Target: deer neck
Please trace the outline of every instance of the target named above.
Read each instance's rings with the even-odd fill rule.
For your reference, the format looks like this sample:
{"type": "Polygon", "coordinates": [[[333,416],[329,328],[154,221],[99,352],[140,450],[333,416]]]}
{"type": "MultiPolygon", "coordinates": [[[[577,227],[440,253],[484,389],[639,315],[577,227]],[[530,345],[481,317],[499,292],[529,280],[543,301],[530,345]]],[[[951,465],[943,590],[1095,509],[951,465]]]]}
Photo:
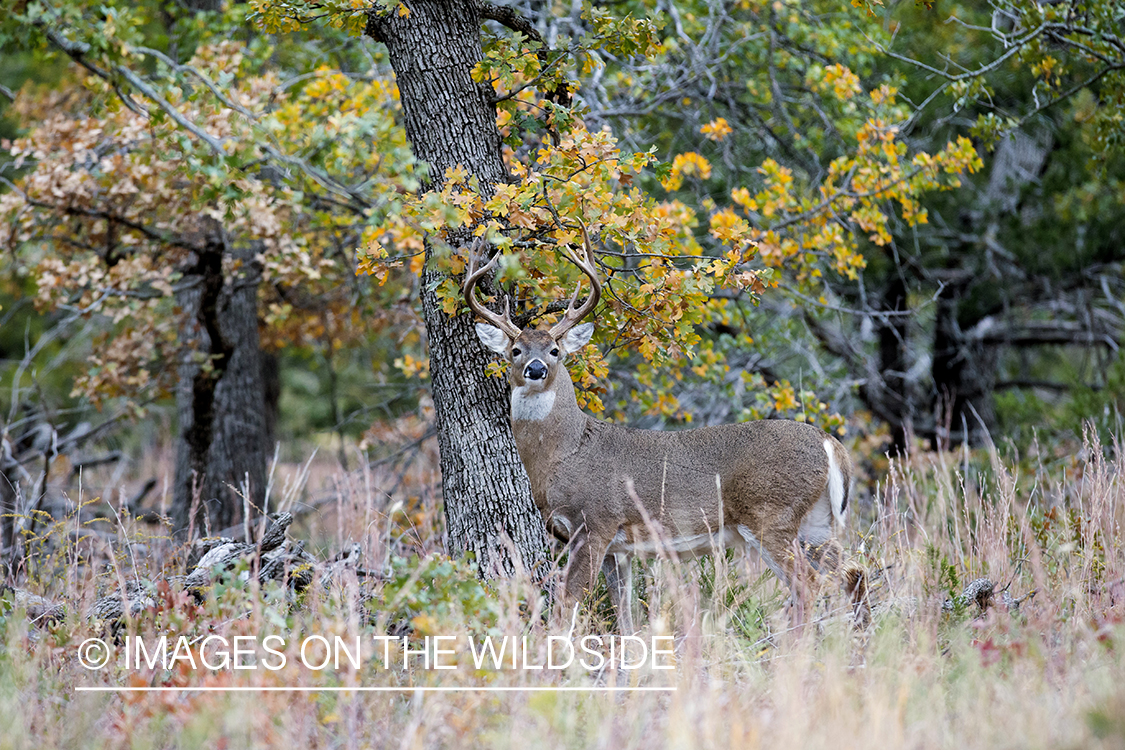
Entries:
{"type": "Polygon", "coordinates": [[[565,367],[560,367],[549,389],[534,394],[528,393],[526,387],[513,386],[511,397],[511,416],[513,433],[521,459],[531,481],[533,494],[542,511],[545,500],[546,484],[557,463],[576,449],[581,439],[588,418],[578,406],[572,381],[565,367]]]}

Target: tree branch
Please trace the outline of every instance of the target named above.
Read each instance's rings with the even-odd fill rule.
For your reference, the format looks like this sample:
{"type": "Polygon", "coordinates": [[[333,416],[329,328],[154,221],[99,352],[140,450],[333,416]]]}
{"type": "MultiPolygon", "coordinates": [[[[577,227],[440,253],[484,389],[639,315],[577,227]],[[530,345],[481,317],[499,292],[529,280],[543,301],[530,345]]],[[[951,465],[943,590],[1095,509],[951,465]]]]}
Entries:
{"type": "MultiPolygon", "coordinates": [[[[494,104],[513,97],[521,91],[537,84],[554,67],[565,57],[564,53],[558,54],[553,61],[549,59],[550,49],[539,32],[528,19],[510,7],[496,5],[490,2],[483,1],[478,3],[478,15],[483,20],[493,20],[539,44],[536,55],[539,60],[541,72],[535,79],[516,90],[494,100],[494,104]]],[[[570,91],[565,81],[560,81],[554,90],[547,92],[547,98],[563,106],[568,106],[571,101],[570,91]]]]}
{"type": "MultiPolygon", "coordinates": [[[[1028,388],[1050,390],[1058,392],[1066,392],[1077,386],[1071,384],[1052,381],[1048,381],[1031,379],[1012,379],[1014,380],[1000,381],[994,385],[994,390],[1021,389],[1028,388]]],[[[1081,385],[1077,387],[1086,387],[1095,390],[1100,390],[1101,386],[1094,385],[1090,386],[1081,385]]]]}
{"type": "Polygon", "coordinates": [[[478,12],[481,19],[496,21],[512,30],[523,34],[529,38],[545,46],[545,42],[536,28],[523,16],[510,7],[496,5],[490,2],[479,2],[478,7],[478,12]]]}
{"type": "MultiPolygon", "coordinates": [[[[134,72],[121,65],[115,65],[111,71],[127,81],[135,88],[156,104],[177,124],[203,142],[220,158],[228,156],[224,143],[191,121],[134,72]]],[[[259,144],[262,149],[276,160],[298,169],[326,189],[353,201],[355,209],[361,212],[372,204],[355,189],[343,184],[298,157],[285,154],[264,142],[259,144]]],[[[123,102],[135,112],[143,116],[148,116],[148,112],[139,107],[130,97],[119,89],[110,72],[84,59],[90,48],[86,43],[71,41],[49,28],[46,32],[49,39],[69,56],[94,74],[113,84],[123,102]]],[[[255,115],[220,93],[215,85],[203,74],[188,66],[180,66],[165,55],[149,48],[138,48],[149,54],[154,54],[177,70],[185,70],[194,74],[226,106],[253,120],[255,115]]]]}
{"type": "Polygon", "coordinates": [[[102,211],[74,206],[60,207],[45,201],[38,200],[30,196],[18,186],[0,175],[0,183],[17,193],[30,205],[52,211],[60,211],[66,215],[102,219],[120,224],[141,233],[149,238],[167,245],[176,246],[195,252],[199,250],[197,246],[179,237],[112,213],[108,211],[102,211]]]}
{"type": "Polygon", "coordinates": [[[1049,345],[1103,346],[1115,352],[1120,349],[1120,336],[1107,331],[1094,331],[1079,323],[1067,321],[1043,322],[1031,322],[1020,324],[1001,325],[991,316],[984,319],[966,333],[966,339],[988,344],[1002,344],[1021,347],[1029,347],[1049,345]]]}
{"type": "Polygon", "coordinates": [[[190,73],[205,85],[218,100],[226,106],[252,120],[258,119],[258,115],[251,112],[225,95],[209,77],[192,66],[179,64],[160,51],[146,47],[136,47],[135,50],[155,57],[163,62],[174,71],[190,73]]]}
{"type": "Polygon", "coordinates": [[[973,71],[955,75],[887,49],[873,39],[869,39],[876,49],[890,57],[941,77],[950,82],[959,82],[981,77],[998,68],[1011,57],[1021,52],[1026,45],[1044,32],[1047,26],[1045,22],[1022,38],[1012,42],[1008,50],[999,57],[973,71]]]}

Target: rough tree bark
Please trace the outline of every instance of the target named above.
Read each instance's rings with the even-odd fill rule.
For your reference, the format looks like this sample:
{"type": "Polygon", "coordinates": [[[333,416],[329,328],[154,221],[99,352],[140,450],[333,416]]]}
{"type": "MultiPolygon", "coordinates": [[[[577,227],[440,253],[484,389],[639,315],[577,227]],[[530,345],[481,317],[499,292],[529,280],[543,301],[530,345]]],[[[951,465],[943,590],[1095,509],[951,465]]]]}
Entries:
{"type": "MultiPolygon", "coordinates": [[[[908,447],[908,429],[913,423],[913,403],[905,375],[907,367],[906,344],[908,333],[908,319],[904,314],[883,319],[878,328],[880,360],[880,366],[885,386],[884,395],[887,411],[893,417],[889,423],[891,434],[891,445],[889,449],[892,455],[904,455],[908,447]]],[[[901,313],[907,310],[907,293],[905,281],[900,274],[893,274],[884,290],[881,309],[890,312],[901,313]]]]}
{"type": "MultiPolygon", "coordinates": [[[[447,522],[447,548],[452,556],[473,552],[483,576],[511,575],[516,569],[515,551],[523,567],[536,572],[546,560],[545,528],[531,497],[530,486],[509,428],[507,384],[484,373],[490,357],[476,339],[471,314],[447,316],[433,291],[443,276],[428,265],[423,274],[421,298],[429,345],[432,387],[439,438],[444,505],[447,522]]],[[[399,88],[407,134],[417,158],[431,165],[429,188],[442,182],[446,169],[460,165],[477,177],[483,194],[507,179],[491,88],[474,82],[469,73],[482,56],[479,8],[473,0],[420,0],[410,3],[410,15],[370,16],[367,34],[386,45],[399,88]]]]}
{"type": "Polygon", "coordinates": [[[7,561],[12,558],[16,540],[16,516],[19,511],[17,487],[19,480],[17,463],[12,456],[8,440],[0,438],[0,581],[6,581],[8,577],[7,561]]]}
{"type": "Polygon", "coordinates": [[[945,449],[965,439],[977,445],[994,429],[996,421],[994,395],[1000,347],[985,345],[966,336],[964,332],[979,322],[981,316],[972,314],[962,300],[962,284],[948,284],[939,295],[932,348],[933,407],[936,421],[932,445],[935,449],[945,449]]]}
{"type": "Polygon", "coordinates": [[[218,532],[244,518],[244,501],[236,489],[249,484],[250,515],[263,506],[269,437],[257,314],[257,285],[260,274],[249,246],[232,251],[220,229],[216,227],[197,254],[197,262],[188,274],[199,279],[181,294],[179,301],[184,317],[182,336],[191,346],[180,365],[177,404],[180,424],[172,514],[176,531],[183,532],[194,522],[194,529],[218,532]],[[237,261],[235,269],[224,274],[224,259],[237,261]]]}

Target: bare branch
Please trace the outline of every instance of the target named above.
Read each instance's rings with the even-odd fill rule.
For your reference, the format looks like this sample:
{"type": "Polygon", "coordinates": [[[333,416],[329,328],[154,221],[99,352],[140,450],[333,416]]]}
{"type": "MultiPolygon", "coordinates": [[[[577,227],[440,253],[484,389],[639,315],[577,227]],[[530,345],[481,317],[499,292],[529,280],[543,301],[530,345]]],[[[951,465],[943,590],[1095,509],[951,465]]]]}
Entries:
{"type": "Polygon", "coordinates": [[[909,57],[897,53],[885,48],[875,40],[868,38],[877,50],[890,57],[941,77],[950,82],[957,82],[966,81],[981,77],[997,69],[1010,58],[1022,51],[1025,46],[1045,31],[1047,25],[1045,22],[1022,38],[1012,42],[1008,50],[999,57],[975,70],[955,75],[909,57]]]}
{"type": "Polygon", "coordinates": [[[997,344],[1021,347],[1029,347],[1053,345],[1103,346],[1115,352],[1119,350],[1120,342],[1120,333],[1094,330],[1076,321],[1050,321],[1001,324],[996,318],[989,315],[966,333],[966,338],[988,344],[997,344]]]}
{"type": "Polygon", "coordinates": [[[544,40],[535,27],[527,19],[512,8],[504,6],[499,6],[489,2],[480,2],[478,6],[479,15],[483,19],[496,21],[510,29],[518,32],[537,42],[544,44],[544,40]]]}

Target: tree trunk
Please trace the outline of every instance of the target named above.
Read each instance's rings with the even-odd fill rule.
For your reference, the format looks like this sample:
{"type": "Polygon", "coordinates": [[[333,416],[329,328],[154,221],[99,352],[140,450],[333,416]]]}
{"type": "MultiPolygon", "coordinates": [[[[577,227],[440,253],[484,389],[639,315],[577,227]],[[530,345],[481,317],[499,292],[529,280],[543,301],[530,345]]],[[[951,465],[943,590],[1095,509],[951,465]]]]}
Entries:
{"type": "Polygon", "coordinates": [[[20,510],[18,503],[19,494],[18,489],[18,465],[7,449],[9,444],[4,440],[0,445],[0,585],[8,580],[9,572],[8,564],[15,562],[17,515],[20,510]]]}
{"type": "Polygon", "coordinates": [[[278,440],[278,422],[280,415],[281,380],[280,375],[280,359],[276,353],[264,350],[260,352],[262,368],[262,381],[264,405],[263,415],[264,419],[265,438],[264,443],[267,455],[267,460],[271,460],[278,440]]]}
{"type": "MultiPolygon", "coordinates": [[[[507,387],[502,380],[487,376],[484,370],[491,357],[476,339],[472,314],[447,316],[433,290],[443,276],[427,264],[423,273],[421,298],[430,352],[430,369],[439,440],[443,493],[447,523],[447,549],[453,557],[472,551],[483,576],[511,575],[517,568],[514,551],[525,568],[536,572],[546,560],[545,527],[532,499],[529,482],[517,453],[509,422],[507,387]]],[[[473,82],[469,72],[481,58],[480,21],[476,4],[470,0],[420,0],[411,3],[409,16],[388,15],[369,19],[368,34],[387,46],[405,115],[405,127],[416,157],[431,164],[429,188],[440,184],[447,169],[460,165],[478,178],[481,192],[486,195],[507,178],[490,87],[473,82]]]]}
{"type": "MultiPolygon", "coordinates": [[[[890,451],[892,455],[905,455],[908,447],[908,428],[913,418],[913,403],[905,375],[907,364],[906,356],[907,320],[905,314],[883,319],[879,326],[880,367],[885,387],[883,395],[887,413],[893,417],[889,424],[892,440],[890,451]]],[[[884,292],[881,307],[885,311],[899,313],[907,311],[907,292],[905,282],[900,274],[893,273],[884,292]]]]}
{"type": "Polygon", "coordinates": [[[180,367],[177,401],[180,425],[177,453],[173,516],[176,532],[183,532],[192,526],[196,531],[217,532],[245,519],[243,489],[247,485],[250,516],[263,507],[268,441],[262,364],[258,336],[257,287],[259,273],[252,248],[242,248],[233,254],[242,264],[229,278],[224,278],[223,261],[230,250],[220,230],[205,243],[190,274],[200,281],[181,294],[180,302],[185,318],[182,334],[191,347],[180,367]]]}
{"type": "Polygon", "coordinates": [[[931,371],[935,390],[934,396],[935,426],[933,445],[935,449],[947,449],[953,444],[965,439],[974,444],[980,443],[994,427],[996,419],[993,396],[995,387],[998,349],[969,339],[963,332],[980,321],[975,319],[961,319],[961,290],[951,283],[939,296],[936,313],[931,371]]]}

